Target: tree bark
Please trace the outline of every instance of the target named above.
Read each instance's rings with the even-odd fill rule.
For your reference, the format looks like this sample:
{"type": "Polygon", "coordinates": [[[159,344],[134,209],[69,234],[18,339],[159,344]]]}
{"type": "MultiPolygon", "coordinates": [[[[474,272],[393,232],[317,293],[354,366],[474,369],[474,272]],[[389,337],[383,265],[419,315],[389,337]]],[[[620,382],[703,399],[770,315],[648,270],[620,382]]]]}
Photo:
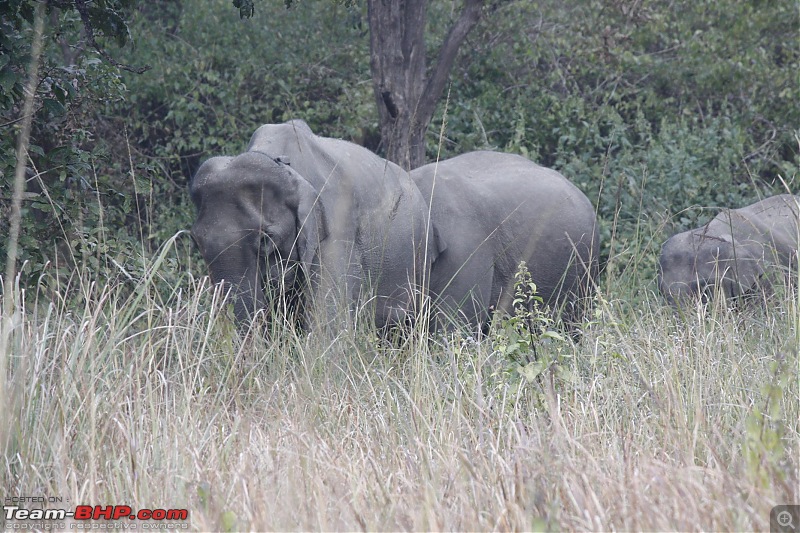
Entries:
{"type": "Polygon", "coordinates": [[[459,48],[468,34],[480,20],[484,0],[465,0],[462,11],[441,46],[436,62],[428,74],[426,67],[425,29],[427,16],[428,0],[367,0],[370,35],[371,68],[374,92],[379,115],[382,142],[388,159],[409,170],[425,164],[425,134],[448,79],[459,48]]]}

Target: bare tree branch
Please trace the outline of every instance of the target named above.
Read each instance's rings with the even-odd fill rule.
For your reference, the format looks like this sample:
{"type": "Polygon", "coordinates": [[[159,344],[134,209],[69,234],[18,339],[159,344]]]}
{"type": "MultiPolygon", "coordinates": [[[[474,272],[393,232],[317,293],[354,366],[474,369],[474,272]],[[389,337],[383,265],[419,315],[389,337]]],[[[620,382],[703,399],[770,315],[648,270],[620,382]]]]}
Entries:
{"type": "Polygon", "coordinates": [[[417,119],[420,123],[427,125],[433,115],[437,104],[448,78],[459,49],[465,38],[481,19],[484,0],[466,0],[463,10],[450,30],[441,47],[437,60],[434,65],[416,111],[417,119]]]}
{"type": "Polygon", "coordinates": [[[106,61],[120,69],[130,72],[141,74],[152,68],[148,65],[141,67],[132,67],[119,62],[107,53],[97,42],[95,38],[94,28],[89,15],[85,0],[75,0],[75,9],[79,12],[84,28],[86,34],[86,38],[91,45],[106,61]]]}

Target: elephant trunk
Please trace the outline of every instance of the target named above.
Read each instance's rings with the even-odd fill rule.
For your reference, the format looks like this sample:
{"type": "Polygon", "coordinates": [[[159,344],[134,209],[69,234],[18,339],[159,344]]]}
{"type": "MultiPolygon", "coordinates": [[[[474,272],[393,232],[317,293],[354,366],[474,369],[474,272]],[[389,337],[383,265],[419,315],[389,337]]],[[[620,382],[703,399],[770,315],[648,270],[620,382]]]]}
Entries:
{"type": "Polygon", "coordinates": [[[214,283],[223,282],[226,290],[230,289],[230,296],[234,304],[234,312],[237,324],[242,325],[251,320],[257,311],[267,307],[266,301],[256,260],[246,266],[235,264],[226,264],[226,261],[218,261],[211,270],[214,283]]]}

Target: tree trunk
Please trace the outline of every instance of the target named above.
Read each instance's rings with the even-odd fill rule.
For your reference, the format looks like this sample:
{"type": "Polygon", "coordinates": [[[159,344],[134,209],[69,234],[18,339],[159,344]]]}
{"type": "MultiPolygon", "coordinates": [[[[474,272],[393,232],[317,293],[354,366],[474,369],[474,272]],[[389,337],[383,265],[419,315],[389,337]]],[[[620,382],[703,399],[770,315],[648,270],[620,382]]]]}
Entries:
{"type": "Polygon", "coordinates": [[[459,48],[466,36],[480,19],[484,0],[465,0],[463,9],[441,46],[436,63],[428,75],[426,71],[425,34],[428,0],[367,0],[370,33],[371,69],[376,103],[378,108],[382,141],[388,159],[409,170],[425,164],[425,133],[444,89],[459,48]]]}

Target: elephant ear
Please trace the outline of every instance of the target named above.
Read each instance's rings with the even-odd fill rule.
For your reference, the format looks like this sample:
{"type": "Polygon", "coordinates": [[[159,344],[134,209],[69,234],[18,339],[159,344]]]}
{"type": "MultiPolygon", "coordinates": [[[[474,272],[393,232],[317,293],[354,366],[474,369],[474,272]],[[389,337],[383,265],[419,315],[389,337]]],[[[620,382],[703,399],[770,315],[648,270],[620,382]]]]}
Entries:
{"type": "Polygon", "coordinates": [[[447,244],[441,233],[436,225],[431,224],[430,240],[429,245],[429,254],[431,254],[431,263],[435,262],[438,257],[447,249],[447,244]]]}
{"type": "Polygon", "coordinates": [[[735,261],[736,269],[735,274],[738,282],[739,290],[739,294],[744,294],[751,291],[766,281],[762,279],[766,271],[765,256],[766,251],[761,243],[757,243],[750,246],[740,246],[735,249],[736,254],[735,261]]]}
{"type": "Polygon", "coordinates": [[[324,209],[317,191],[301,176],[297,175],[297,189],[298,201],[296,209],[296,222],[298,231],[297,240],[298,255],[305,268],[309,269],[318,251],[320,242],[326,238],[328,234],[324,213],[324,209]]]}
{"type": "Polygon", "coordinates": [[[764,272],[763,255],[763,249],[757,244],[758,249],[754,249],[752,245],[740,244],[731,234],[723,234],[718,237],[728,245],[724,249],[724,254],[720,252],[720,259],[724,260],[726,267],[725,277],[722,281],[724,291],[727,296],[740,296],[755,288],[764,272]]]}

